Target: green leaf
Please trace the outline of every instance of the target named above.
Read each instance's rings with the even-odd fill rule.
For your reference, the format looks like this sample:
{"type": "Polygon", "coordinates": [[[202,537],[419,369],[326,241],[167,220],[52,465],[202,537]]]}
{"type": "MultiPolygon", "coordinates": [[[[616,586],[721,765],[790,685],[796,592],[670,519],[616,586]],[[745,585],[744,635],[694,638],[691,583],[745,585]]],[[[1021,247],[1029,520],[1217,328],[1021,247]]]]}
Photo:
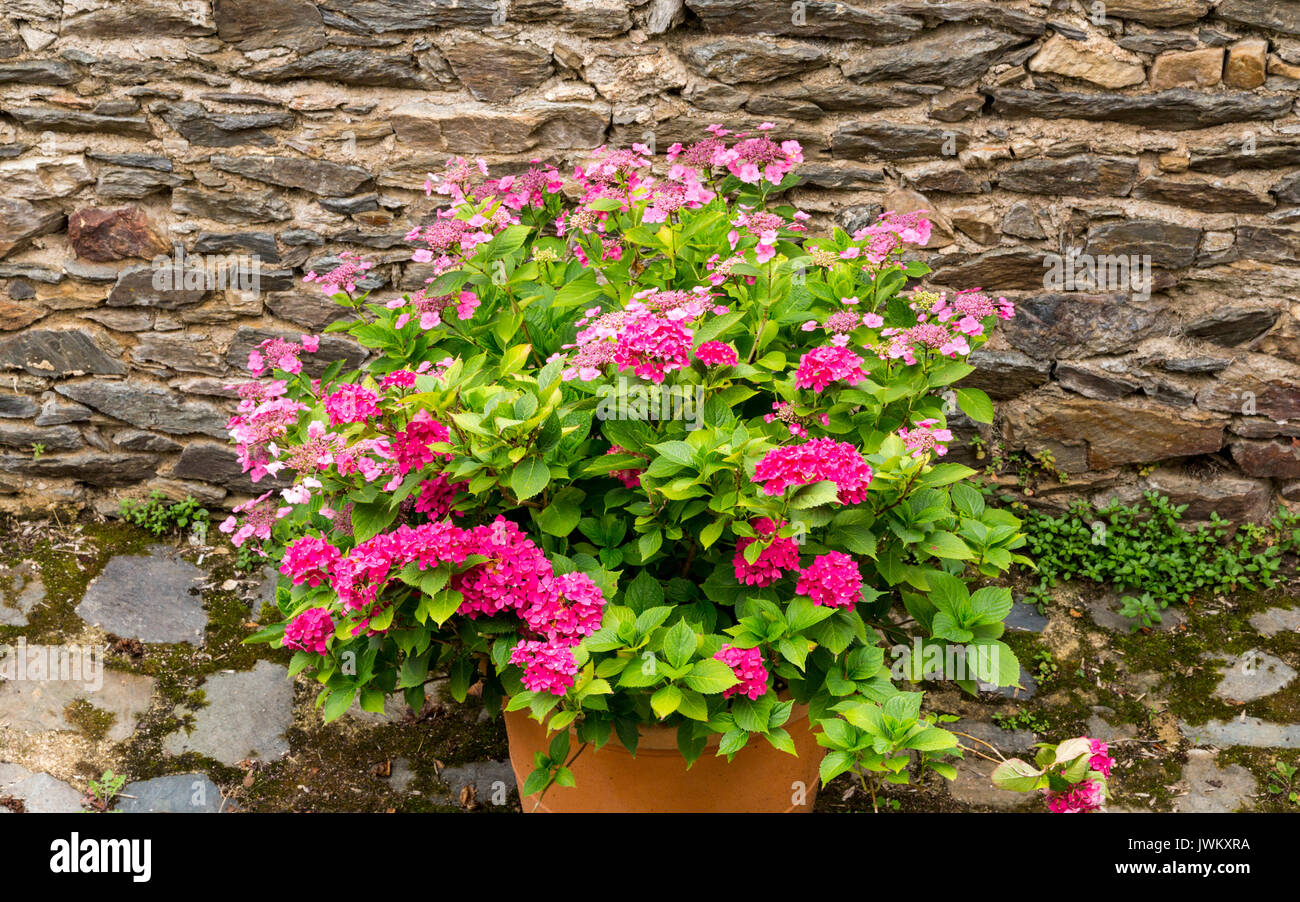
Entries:
{"type": "Polygon", "coordinates": [[[663,652],[668,662],[673,668],[683,667],[693,654],[698,646],[698,638],[693,628],[684,620],[680,620],[669,629],[663,640],[663,652]]]}
{"type": "Polygon", "coordinates": [[[959,560],[968,560],[976,557],[967,544],[959,537],[953,533],[945,531],[937,531],[927,536],[920,544],[923,549],[939,558],[959,560]]]}
{"type": "Polygon", "coordinates": [[[695,449],[684,441],[667,441],[651,446],[664,457],[677,464],[687,466],[694,464],[696,456],[695,449]]]}
{"type": "Polygon", "coordinates": [[[545,462],[535,458],[526,458],[519,462],[511,473],[510,482],[512,490],[518,500],[522,501],[533,497],[545,489],[550,480],[550,474],[549,469],[545,462]]]}
{"type": "Polygon", "coordinates": [[[956,393],[958,405],[962,411],[973,420],[980,423],[991,424],[994,418],[994,407],[987,394],[980,389],[970,388],[957,389],[956,393]]]}
{"type": "Polygon", "coordinates": [[[705,694],[717,694],[739,682],[731,668],[721,661],[712,659],[697,661],[689,673],[684,677],[684,681],[690,688],[705,694]]]}
{"type": "Polygon", "coordinates": [[[682,700],[682,691],[676,686],[671,684],[663,687],[654,693],[651,699],[651,706],[657,717],[662,720],[676,711],[682,700]]]}
{"type": "Polygon", "coordinates": [[[358,543],[365,541],[384,531],[397,518],[397,511],[391,510],[387,498],[382,500],[366,503],[357,502],[353,504],[351,519],[354,537],[358,543]]]}
{"type": "Polygon", "coordinates": [[[824,480],[811,485],[803,486],[796,490],[791,497],[790,507],[794,509],[806,509],[838,501],[838,488],[835,482],[828,480],[824,480]]]}
{"type": "Polygon", "coordinates": [[[330,722],[339,718],[349,709],[356,695],[357,691],[355,687],[346,687],[329,690],[329,695],[324,704],[323,716],[326,723],[330,722]]]}

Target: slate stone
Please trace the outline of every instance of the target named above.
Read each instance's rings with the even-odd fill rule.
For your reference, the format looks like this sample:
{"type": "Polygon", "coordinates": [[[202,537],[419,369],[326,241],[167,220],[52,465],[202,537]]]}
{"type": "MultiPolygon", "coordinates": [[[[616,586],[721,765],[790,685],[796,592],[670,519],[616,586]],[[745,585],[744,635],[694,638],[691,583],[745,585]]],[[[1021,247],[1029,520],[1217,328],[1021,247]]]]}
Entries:
{"type": "Polygon", "coordinates": [[[1188,521],[1207,521],[1213,512],[1232,522],[1264,522],[1269,518],[1273,490],[1268,482],[1227,473],[1209,479],[1193,476],[1174,468],[1160,468],[1147,477],[1149,485],[1176,505],[1187,505],[1182,517],[1188,521]]]}
{"type": "Polygon", "coordinates": [[[129,813],[217,813],[235,811],[235,803],[223,798],[221,791],[205,774],[198,773],[171,775],[125,784],[113,811],[129,813]]]}
{"type": "Polygon", "coordinates": [[[125,207],[117,209],[85,209],[76,211],[69,216],[68,225],[69,241],[78,257],[95,262],[110,262],[136,257],[148,259],[168,251],[168,246],[152,227],[144,213],[139,207],[125,207]]]}
{"type": "Polygon", "coordinates": [[[341,21],[355,23],[367,30],[380,34],[397,31],[419,31],[437,28],[480,28],[493,24],[493,18],[500,8],[497,0],[432,0],[415,6],[407,0],[322,0],[317,6],[327,14],[326,24],[330,24],[328,13],[335,13],[341,21]]]}
{"type": "Polygon", "coordinates": [[[1230,22],[1272,30],[1294,35],[1300,35],[1300,9],[1293,3],[1286,0],[1222,0],[1214,11],[1218,17],[1230,22]]]}
{"type": "MultiPolygon", "coordinates": [[[[936,269],[930,280],[946,286],[968,287],[973,285],[994,286],[1001,291],[1024,290],[1031,291],[1043,289],[1049,265],[1048,257],[1044,252],[1025,247],[995,249],[976,256],[956,255],[930,261],[936,269]]],[[[1077,294],[1069,296],[1071,303],[1081,297],[1077,294]]]]}
{"type": "Polygon", "coordinates": [[[1236,764],[1220,767],[1213,752],[1194,748],[1188,754],[1188,763],[1182,775],[1188,786],[1188,794],[1179,797],[1174,804],[1174,811],[1181,813],[1228,813],[1242,810],[1258,792],[1257,782],[1252,774],[1244,767],[1236,764]]]}
{"type": "Polygon", "coordinates": [[[1195,260],[1202,233],[1201,229],[1153,219],[1136,219],[1098,225],[1088,231],[1084,253],[1092,256],[1113,255],[1128,257],[1150,256],[1152,267],[1173,270],[1189,267],[1195,260]]]}
{"type": "Polygon", "coordinates": [[[1290,439],[1267,441],[1243,441],[1233,442],[1230,447],[1233,460],[1246,475],[1263,478],[1286,479],[1300,478],[1300,445],[1294,445],[1290,439]]]}
{"type": "Polygon", "coordinates": [[[1200,725],[1192,725],[1181,721],[1179,728],[1183,735],[1193,743],[1220,747],[1241,746],[1260,748],[1300,748],[1300,724],[1277,724],[1264,721],[1259,718],[1242,716],[1229,721],[1212,720],[1200,725]]]}
{"type": "Polygon", "coordinates": [[[827,64],[827,56],[823,48],[809,43],[735,37],[710,40],[688,46],[682,54],[683,61],[699,74],[730,84],[753,82],[766,82],[788,76],[802,73],[827,64]]]}
{"type": "Polygon", "coordinates": [[[85,444],[78,429],[70,426],[37,427],[20,424],[8,424],[0,423],[0,446],[31,449],[39,445],[47,452],[71,451],[83,447],[85,444]]]}
{"type": "Polygon", "coordinates": [[[280,262],[280,256],[274,235],[267,232],[248,232],[230,233],[200,232],[196,238],[193,247],[193,253],[218,255],[229,254],[246,254],[253,255],[265,263],[275,264],[280,262]]]}
{"type": "Polygon", "coordinates": [[[28,625],[28,615],[45,600],[45,588],[41,578],[39,568],[30,562],[25,561],[19,565],[5,569],[0,569],[0,625],[21,627],[28,625]]]}
{"type": "Polygon", "coordinates": [[[181,450],[181,444],[165,436],[143,430],[132,429],[118,430],[112,437],[114,444],[121,448],[131,451],[140,451],[162,453],[168,453],[181,450]]]}
{"type": "Polygon", "coordinates": [[[112,200],[123,200],[143,198],[155,193],[179,186],[185,182],[185,178],[174,174],[158,172],[145,169],[116,168],[104,170],[100,175],[94,192],[101,198],[112,200]]]}
{"type": "Polygon", "coordinates": [[[229,766],[250,758],[270,762],[289,752],[289,744],[285,735],[293,721],[293,686],[285,667],[260,660],[251,671],[214,674],[206,678],[201,686],[207,704],[193,712],[193,728],[191,732],[179,731],[168,736],[163,743],[167,754],[177,755],[194,752],[229,766]]]}
{"type": "Polygon", "coordinates": [[[1249,188],[1192,178],[1175,178],[1153,174],[1143,179],[1134,187],[1133,194],[1135,198],[1210,212],[1265,213],[1275,207],[1276,203],[1267,193],[1259,193],[1249,188]]]}
{"type": "Polygon", "coordinates": [[[290,219],[292,214],[289,206],[273,192],[219,192],[187,187],[178,187],[171,195],[173,212],[183,216],[193,216],[223,222],[251,223],[278,222],[290,219]]]}
{"type": "Polygon", "coordinates": [[[979,688],[983,691],[994,693],[1004,698],[1019,700],[1028,700],[1037,695],[1038,689],[1037,681],[1029,671],[1022,665],[1018,679],[1018,685],[1002,686],[995,686],[979,681],[979,688]]]}
{"type": "Polygon", "coordinates": [[[1252,616],[1249,620],[1250,625],[1262,635],[1268,637],[1284,632],[1300,632],[1300,608],[1269,608],[1268,610],[1252,616]]]}
{"type": "Polygon", "coordinates": [[[215,154],[209,161],[213,168],[282,187],[296,188],[324,196],[351,196],[371,181],[370,173],[359,167],[326,161],[293,157],[263,156],[233,157],[215,154]]]}
{"type": "Polygon", "coordinates": [[[151,429],[177,435],[202,434],[220,438],[226,438],[225,425],[230,417],[209,402],[196,401],[165,387],[141,382],[113,381],[88,381],[60,384],[55,389],[61,394],[110,416],[140,428],[151,429]]]}
{"type": "Polygon", "coordinates": [[[151,677],[102,668],[103,658],[97,654],[52,661],[45,657],[38,666],[33,664],[34,650],[30,644],[26,649],[28,678],[0,681],[0,725],[31,736],[59,731],[75,731],[79,727],[67,717],[67,708],[75,703],[88,704],[104,714],[111,715],[103,737],[107,742],[121,742],[133,734],[139,720],[151,707],[155,680],[151,677]],[[72,679],[50,678],[51,672],[36,672],[34,666],[45,667],[47,662],[60,669],[59,676],[70,675],[72,679]]]}
{"type": "Polygon", "coordinates": [[[968,146],[970,139],[966,133],[948,129],[878,121],[849,123],[838,128],[831,137],[831,148],[835,155],[858,159],[889,159],[941,158],[946,155],[955,156],[968,146]]]}
{"type": "Polygon", "coordinates": [[[1222,307],[1192,321],[1184,328],[1184,333],[1190,337],[1207,340],[1222,346],[1230,347],[1250,341],[1268,331],[1279,318],[1280,312],[1275,309],[1251,307],[1222,307]]]}
{"type": "Polygon", "coordinates": [[[988,90],[993,98],[993,114],[1013,118],[1032,117],[1116,122],[1176,130],[1197,129],[1234,122],[1278,118],[1286,115],[1292,103],[1292,98],[1239,92],[1208,93],[1182,88],[1148,94],[1121,94],[995,88],[988,90]]]}
{"type": "Polygon", "coordinates": [[[187,643],[198,646],[202,644],[208,618],[196,588],[206,577],[199,568],[182,558],[174,549],[161,545],[151,547],[145,555],[118,555],[110,559],[103,570],[88,586],[84,598],[75,610],[79,616],[115,635],[151,643],[187,643]]]}
{"type": "Polygon", "coordinates": [[[1047,382],[1050,377],[1051,366],[1048,362],[1034,359],[1018,351],[992,351],[981,348],[969,357],[970,364],[976,367],[976,371],[964,379],[963,385],[982,389],[996,400],[1003,400],[1021,395],[1047,382]]]}
{"type": "MultiPolygon", "coordinates": [[[[168,258],[163,265],[174,269],[172,273],[161,273],[151,265],[131,267],[122,271],[107,298],[107,307],[144,307],[172,310],[197,304],[208,297],[212,290],[208,285],[216,283],[201,279],[202,287],[184,288],[184,273],[176,270],[177,258],[168,258]]],[[[187,270],[191,264],[185,264],[187,270]]]]}
{"type": "Polygon", "coordinates": [[[0,393],[0,418],[12,418],[27,419],[35,416],[39,409],[34,401],[28,396],[4,393],[0,393]]]}
{"type": "Polygon", "coordinates": [[[438,78],[417,64],[413,57],[406,53],[383,53],[370,50],[344,50],[331,48],[321,49],[285,63],[263,64],[242,70],[240,75],[250,80],[275,83],[298,79],[317,79],[351,85],[419,89],[427,90],[450,84],[453,80],[449,78],[438,78]]]}
{"type": "Polygon", "coordinates": [[[1106,7],[1106,16],[1114,16],[1121,19],[1129,19],[1153,26],[1166,26],[1192,23],[1203,17],[1213,4],[1208,0],[1108,0],[1106,7]]]}
{"type": "Polygon", "coordinates": [[[1047,234],[1042,227],[1031,205],[1025,202],[1017,202],[1009,208],[1001,223],[1001,231],[1005,234],[1032,240],[1039,240],[1047,238],[1047,234]]]}
{"type": "Polygon", "coordinates": [[[1004,621],[1007,629],[1024,632],[1041,633],[1048,623],[1048,618],[1039,612],[1037,606],[1021,602],[1013,603],[1012,609],[1004,621]]]}
{"type": "Polygon", "coordinates": [[[507,803],[512,794],[517,796],[517,784],[512,766],[509,761],[496,761],[488,760],[444,768],[438,774],[439,778],[449,786],[451,800],[457,803],[465,786],[474,786],[476,800],[485,807],[494,805],[493,798],[502,799],[502,789],[507,803]]]}
{"type": "Polygon", "coordinates": [[[254,484],[243,468],[233,447],[227,444],[204,441],[191,441],[186,444],[172,471],[175,478],[197,480],[222,486],[232,491],[248,494],[261,494],[269,489],[287,487],[289,481],[267,477],[254,484]]]}
{"type": "MultiPolygon", "coordinates": [[[[506,109],[484,104],[440,104],[412,101],[393,110],[390,120],[399,143],[428,150],[468,153],[519,153],[542,147],[555,151],[580,149],[589,150],[605,143],[609,119],[608,108],[602,104],[534,102],[519,104],[506,109]]],[[[355,189],[336,193],[347,196],[356,193],[355,189]]],[[[668,140],[667,136],[660,135],[659,140],[668,140]]]]}
{"type": "Polygon", "coordinates": [[[98,487],[111,488],[134,484],[155,476],[159,458],[154,455],[104,452],[96,450],[87,450],[69,454],[49,455],[34,459],[32,455],[0,455],[0,473],[11,473],[40,478],[72,478],[98,487]]]}
{"type": "Polygon", "coordinates": [[[464,35],[440,47],[453,73],[478,100],[490,102],[501,102],[542,84],[554,73],[550,51],[530,42],[494,40],[483,36],[464,35]]]}
{"type": "Polygon", "coordinates": [[[859,82],[898,80],[920,83],[934,83],[949,87],[955,87],[971,82],[983,75],[1000,56],[1010,50],[1028,43],[1027,36],[984,27],[961,25],[919,37],[897,46],[859,51],[840,65],[845,76],[859,82]]]}
{"type": "Polygon", "coordinates": [[[308,0],[213,0],[213,17],[218,35],[222,41],[239,45],[240,49],[247,50],[275,47],[286,47],[301,51],[316,49],[325,43],[325,29],[320,10],[308,0]]]}
{"type": "Polygon", "coordinates": [[[1222,678],[1212,694],[1222,700],[1241,703],[1253,701],[1273,695],[1288,686],[1297,676],[1297,672],[1276,656],[1256,650],[1252,650],[1231,658],[1220,668],[1222,678]]]}
{"type": "Polygon", "coordinates": [[[12,338],[0,341],[0,369],[9,368],[22,369],[34,376],[55,377],[84,374],[107,375],[120,375],[126,371],[120,360],[120,348],[111,347],[112,353],[106,353],[87,332],[74,329],[48,330],[27,330],[12,338]]]}
{"type": "Polygon", "coordinates": [[[1300,264],[1300,229],[1274,227],[1240,226],[1237,231],[1236,248],[1243,258],[1271,263],[1286,264],[1300,264]]]}
{"type": "Polygon", "coordinates": [[[148,138],[156,137],[147,118],[139,115],[101,115],[82,111],[48,107],[18,107],[5,105],[1,110],[15,119],[24,127],[38,133],[48,131],[103,133],[148,138]]]}
{"type": "Polygon", "coordinates": [[[998,184],[1000,188],[1021,193],[1064,195],[1087,197],[1127,195],[1133,186],[1138,170],[1136,158],[1087,155],[1078,155],[1060,159],[1038,158],[1014,162],[998,171],[998,184]]]}
{"type": "Polygon", "coordinates": [[[23,801],[25,812],[31,814],[66,814],[82,812],[82,794],[68,784],[44,773],[31,774],[7,784],[0,780],[0,795],[6,795],[23,801]]]}
{"type": "Polygon", "coordinates": [[[230,147],[242,145],[267,146],[274,143],[274,139],[265,129],[292,127],[296,120],[292,113],[285,111],[250,113],[216,113],[195,101],[182,101],[163,105],[159,109],[163,120],[192,144],[210,147],[230,147]]]}
{"type": "Polygon", "coordinates": [[[945,782],[950,798],[962,804],[1008,811],[1024,808],[1036,800],[1033,794],[1000,789],[993,784],[992,775],[996,763],[969,754],[955,763],[957,773],[956,780],[945,782]]]}
{"type": "Polygon", "coordinates": [[[25,246],[32,239],[58,230],[64,222],[64,214],[56,210],[43,210],[23,199],[7,197],[0,197],[0,257],[25,246]]]}
{"type": "Polygon", "coordinates": [[[812,0],[806,4],[804,21],[796,23],[789,7],[778,3],[756,3],[751,0],[687,0],[686,7],[701,19],[708,31],[735,34],[776,34],[803,37],[844,38],[874,44],[892,44],[906,39],[920,32],[926,24],[921,19],[860,2],[850,3],[833,0],[812,0]]]}
{"type": "Polygon", "coordinates": [[[160,172],[171,173],[174,169],[173,164],[169,158],[163,155],[133,152],[129,153],[110,153],[91,150],[87,150],[85,156],[90,159],[116,166],[152,169],[160,172]]]}
{"type": "Polygon", "coordinates": [[[47,85],[69,85],[79,80],[81,76],[73,66],[61,60],[34,59],[30,60],[0,63],[0,84],[47,85]]]}

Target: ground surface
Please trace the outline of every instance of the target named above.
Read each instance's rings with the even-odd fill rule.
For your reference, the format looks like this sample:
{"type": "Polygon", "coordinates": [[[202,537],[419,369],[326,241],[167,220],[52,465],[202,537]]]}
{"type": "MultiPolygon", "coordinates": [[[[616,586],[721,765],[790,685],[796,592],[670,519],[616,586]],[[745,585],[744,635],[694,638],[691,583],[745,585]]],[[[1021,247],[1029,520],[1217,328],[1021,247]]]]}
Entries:
{"type": "MultiPolygon", "coordinates": [[[[157,811],[518,811],[502,725],[475,705],[434,699],[417,715],[395,702],[384,716],[354,711],[327,727],[314,707],[312,683],[287,679],[287,653],[240,644],[256,627],[274,588],[268,572],[238,572],[229,549],[194,546],[173,537],[162,541],[120,523],[0,522],[0,644],[28,657],[22,679],[0,666],[0,754],[0,811],[63,811],[95,806],[86,793],[107,769],[129,780],[107,807],[157,811]],[[48,648],[105,649],[103,681],[45,680],[30,662],[48,648]]],[[[1210,599],[1167,614],[1161,630],[1131,635],[1104,588],[1088,584],[1062,588],[1045,612],[1017,604],[1008,638],[1024,664],[1023,689],[971,697],[941,684],[928,686],[928,709],[962,717],[954,726],[982,756],[966,755],[952,784],[932,775],[916,786],[892,787],[882,801],[883,811],[1041,810],[1041,799],[994,790],[987,778],[997,755],[1031,757],[1032,743],[1086,733],[1108,740],[1117,763],[1110,811],[1300,810],[1268,789],[1277,761],[1300,766],[1300,599],[1283,591],[1210,599]]],[[[868,796],[846,777],[821,792],[818,810],[869,810],[868,796]]]]}

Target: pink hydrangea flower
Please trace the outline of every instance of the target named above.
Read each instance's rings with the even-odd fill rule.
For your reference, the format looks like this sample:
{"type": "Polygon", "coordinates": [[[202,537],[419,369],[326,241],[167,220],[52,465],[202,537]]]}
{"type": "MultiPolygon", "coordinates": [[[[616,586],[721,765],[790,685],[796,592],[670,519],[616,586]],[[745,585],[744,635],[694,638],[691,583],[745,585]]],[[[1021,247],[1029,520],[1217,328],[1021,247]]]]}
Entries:
{"type": "Polygon", "coordinates": [[[754,700],[763,695],[767,690],[768,672],[764,665],[761,651],[757,648],[741,649],[725,643],[713,658],[721,661],[731,668],[739,681],[736,685],[727,688],[723,693],[725,699],[738,694],[754,700]]]}
{"type": "Polygon", "coordinates": [[[739,361],[738,352],[730,345],[720,341],[711,341],[701,344],[696,350],[695,355],[698,360],[706,365],[735,366],[739,361]]]}
{"type": "Polygon", "coordinates": [[[525,688],[533,692],[548,692],[561,697],[575,684],[573,678],[579,669],[570,646],[562,642],[551,641],[523,640],[511,651],[510,662],[524,669],[521,680],[525,688]]]}
{"type": "MultiPolygon", "coordinates": [[[[799,552],[797,543],[793,538],[774,536],[752,565],[744,557],[744,550],[757,539],[742,537],[737,542],[737,549],[733,559],[733,565],[738,582],[749,585],[767,586],[780,579],[784,571],[797,569],[799,561],[799,552]]],[[[762,538],[772,536],[778,530],[769,518],[763,517],[752,521],[752,525],[762,538]]]]}
{"type": "Polygon", "coordinates": [[[283,641],[284,647],[326,655],[328,641],[336,630],[329,609],[318,607],[306,610],[295,617],[286,625],[283,641]]]}
{"type": "Polygon", "coordinates": [[[917,421],[915,429],[899,428],[898,433],[913,458],[919,458],[933,450],[939,457],[947,454],[947,447],[945,443],[953,441],[953,435],[950,430],[933,428],[939,423],[935,418],[917,421]]]}
{"type": "Polygon", "coordinates": [[[1071,786],[1066,790],[1057,791],[1049,789],[1044,789],[1049,810],[1054,813],[1087,813],[1100,809],[1103,799],[1103,788],[1101,782],[1096,780],[1084,780],[1071,786]]]}
{"type": "Polygon", "coordinates": [[[836,607],[852,608],[859,600],[863,580],[857,564],[849,555],[835,551],[830,551],[816,557],[811,565],[801,571],[796,588],[797,594],[807,596],[817,605],[836,607]]]}
{"type": "Polygon", "coordinates": [[[800,388],[810,388],[819,393],[833,382],[839,381],[854,384],[866,378],[868,374],[862,367],[863,360],[850,349],[833,345],[816,348],[803,355],[796,372],[796,385],[800,388]]]}
{"type": "Polygon", "coordinates": [[[382,414],[377,404],[378,394],[372,390],[356,384],[344,384],[323,399],[323,406],[329,417],[330,424],[335,426],[350,423],[363,423],[382,414]]]}
{"type": "Polygon", "coordinates": [[[848,443],[839,443],[829,438],[811,439],[799,445],[781,446],[770,451],[761,459],[756,467],[753,481],[763,483],[762,490],[766,495],[776,495],[793,485],[805,485],[828,480],[836,482],[839,503],[856,504],[864,500],[868,486],[873,476],[872,470],[855,447],[848,443]]]}
{"type": "Polygon", "coordinates": [[[1109,777],[1115,762],[1113,758],[1108,755],[1108,744],[1096,738],[1090,740],[1091,748],[1091,756],[1089,760],[1090,769],[1100,772],[1104,777],[1109,777]]]}
{"type": "Polygon", "coordinates": [[[307,535],[295,540],[286,547],[281,563],[280,572],[289,577],[294,585],[305,583],[313,588],[328,580],[332,569],[338,563],[342,556],[339,550],[323,537],[307,535]]]}

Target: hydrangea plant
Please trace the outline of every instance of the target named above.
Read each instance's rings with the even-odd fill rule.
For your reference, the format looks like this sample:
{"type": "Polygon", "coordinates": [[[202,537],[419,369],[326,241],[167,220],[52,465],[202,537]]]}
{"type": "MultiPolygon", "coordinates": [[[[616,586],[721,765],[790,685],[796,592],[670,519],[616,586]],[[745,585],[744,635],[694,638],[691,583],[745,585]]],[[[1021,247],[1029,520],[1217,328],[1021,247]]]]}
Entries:
{"type": "MultiPolygon", "coordinates": [[[[417,709],[431,680],[445,676],[456,700],[476,690],[491,708],[526,709],[564,737],[599,747],[614,738],[635,753],[640,732],[652,723],[673,728],[688,763],[717,741],[716,754],[731,756],[754,740],[794,752],[789,728],[814,729],[826,753],[823,780],[854,770],[867,779],[906,782],[909,752],[949,777],[958,739],[922,712],[916,656],[902,674],[885,651],[908,636],[941,651],[960,646],[973,666],[961,685],[1015,683],[1020,667],[1000,636],[1012,602],[1008,588],[970,588],[1021,561],[1019,519],[986,505],[966,466],[944,461],[954,404],[976,421],[990,422],[993,406],[981,390],[951,388],[973,370],[967,358],[1013,305],[978,291],[932,292],[906,246],[926,244],[931,227],[923,213],[890,214],[854,233],[808,234],[809,215],[782,202],[803,154],[798,143],[711,127],[711,135],[656,162],[648,148],[600,149],[567,180],[549,165],[491,179],[485,165],[455,158],[424,186],[444,204],[407,238],[428,281],[417,291],[394,296],[364,289],[370,263],[347,254],[333,271],[306,277],[353,313],[325,330],[346,332],[373,353],[359,370],[312,364],[321,336],[269,340],[254,350],[230,431],[252,480],[276,479],[275,488],[241,506],[221,529],[271,555],[283,576],[276,600],[283,620],[252,637],[295,649],[291,671],[315,675],[326,719],[338,718],[355,700],[371,711],[397,690],[417,709]]],[[[541,754],[527,792],[572,778],[561,762],[541,754]]]]}
{"type": "Polygon", "coordinates": [[[1059,744],[1039,743],[1033,765],[1016,757],[1001,762],[992,773],[993,783],[1003,790],[1025,792],[1042,792],[1049,810],[1053,813],[1087,813],[1099,810],[1110,795],[1107,783],[1115,763],[1109,752],[1108,744],[1098,739],[1084,736],[1067,740],[1059,744]]]}

